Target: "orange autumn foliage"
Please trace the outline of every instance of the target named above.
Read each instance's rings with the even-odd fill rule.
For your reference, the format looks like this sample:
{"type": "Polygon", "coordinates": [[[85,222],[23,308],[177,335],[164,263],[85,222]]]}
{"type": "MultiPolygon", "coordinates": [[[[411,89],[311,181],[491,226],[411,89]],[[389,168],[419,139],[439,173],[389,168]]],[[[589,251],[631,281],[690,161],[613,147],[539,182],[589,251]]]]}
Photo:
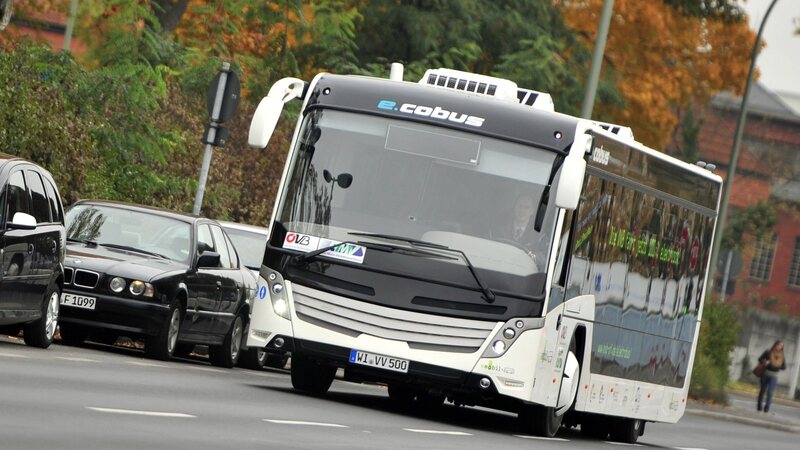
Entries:
{"type": "MultiPolygon", "coordinates": [[[[610,69],[615,72],[617,85],[625,103],[623,107],[595,104],[593,116],[631,127],[637,140],[656,148],[664,148],[677,122],[680,110],[693,103],[703,104],[713,95],[722,91],[731,91],[741,95],[748,71],[750,54],[756,37],[746,21],[732,22],[688,16],[661,1],[616,0],[605,51],[603,71],[610,69]]],[[[603,0],[556,0],[568,26],[577,31],[588,46],[593,47],[599,21],[603,0]]]]}
{"type": "MultiPolygon", "coordinates": [[[[303,28],[305,18],[298,14],[295,9],[270,2],[230,2],[238,10],[233,10],[224,2],[212,0],[191,0],[175,32],[178,39],[185,43],[207,43],[219,38],[228,57],[239,55],[263,56],[269,52],[278,52],[283,45],[294,49],[297,45],[297,37],[303,28]]],[[[304,6],[303,15],[310,13],[310,6],[304,6]]]]}

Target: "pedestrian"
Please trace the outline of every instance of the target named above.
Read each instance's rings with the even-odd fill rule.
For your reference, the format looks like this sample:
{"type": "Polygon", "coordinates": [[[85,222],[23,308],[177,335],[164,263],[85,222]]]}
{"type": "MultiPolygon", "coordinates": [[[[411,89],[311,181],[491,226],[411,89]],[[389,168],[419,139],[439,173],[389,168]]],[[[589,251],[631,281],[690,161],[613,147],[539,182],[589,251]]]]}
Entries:
{"type": "Polygon", "coordinates": [[[764,365],[765,369],[760,378],[760,390],[758,395],[757,406],[758,411],[768,412],[771,404],[774,391],[777,385],[777,381],[778,371],[787,369],[784,356],[784,342],[777,339],[770,349],[765,351],[758,359],[759,365],[764,365]],[[765,392],[766,394],[766,403],[763,402],[765,392]]]}

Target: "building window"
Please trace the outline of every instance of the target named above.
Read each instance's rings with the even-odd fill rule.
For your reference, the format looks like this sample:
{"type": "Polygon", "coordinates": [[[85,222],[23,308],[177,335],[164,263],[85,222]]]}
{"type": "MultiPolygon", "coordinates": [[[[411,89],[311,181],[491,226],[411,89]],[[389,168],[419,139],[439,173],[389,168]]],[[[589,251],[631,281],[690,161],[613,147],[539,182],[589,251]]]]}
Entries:
{"type": "Polygon", "coordinates": [[[753,258],[751,262],[749,276],[757,280],[768,281],[770,278],[774,257],[777,239],[777,234],[770,236],[766,236],[755,242],[754,249],[753,258]]]}
{"type": "Polygon", "coordinates": [[[790,266],[788,284],[793,287],[800,287],[800,237],[796,238],[794,247],[793,254],[790,266]]]}

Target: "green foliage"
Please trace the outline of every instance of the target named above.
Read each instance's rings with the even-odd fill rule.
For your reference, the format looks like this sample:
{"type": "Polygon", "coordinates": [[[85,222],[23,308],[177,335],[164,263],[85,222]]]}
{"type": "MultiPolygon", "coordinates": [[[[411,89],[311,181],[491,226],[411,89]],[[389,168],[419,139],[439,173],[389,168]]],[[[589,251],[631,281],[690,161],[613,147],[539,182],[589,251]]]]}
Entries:
{"type": "MultiPolygon", "coordinates": [[[[587,73],[591,54],[565,25],[559,11],[546,0],[501,0],[490,2],[475,0],[453,1],[444,0],[423,2],[410,0],[390,2],[368,2],[357,9],[363,19],[356,24],[355,37],[357,63],[373,74],[384,76],[387,64],[396,61],[406,63],[406,80],[419,79],[426,69],[444,67],[503,77],[517,82],[519,86],[547,92],[553,96],[557,110],[572,114],[577,114],[584,90],[583,74],[587,73]]],[[[608,69],[598,88],[598,101],[618,105],[622,103],[613,81],[613,69],[608,69]]]]}
{"type": "Polygon", "coordinates": [[[81,83],[86,75],[69,54],[53,52],[48,48],[24,40],[9,51],[0,52],[0,137],[0,151],[35,161],[51,171],[60,189],[60,193],[68,200],[74,200],[85,192],[100,192],[104,190],[102,178],[93,176],[90,168],[99,166],[91,133],[96,124],[96,115],[82,113],[71,101],[70,96],[81,90],[81,83]]]}
{"type": "Polygon", "coordinates": [[[166,68],[127,61],[89,71],[82,69],[67,52],[54,53],[50,48],[26,42],[0,55],[0,137],[7,152],[33,160],[51,170],[64,197],[70,202],[82,197],[95,197],[151,204],[160,190],[172,182],[167,166],[170,154],[184,139],[181,134],[163,125],[163,102],[167,99],[166,68]]]}
{"type": "Polygon", "coordinates": [[[742,250],[745,244],[745,236],[749,236],[760,239],[772,231],[777,223],[777,215],[774,205],[762,200],[757,203],[746,208],[732,212],[731,216],[727,221],[721,244],[721,249],[737,249],[742,250]]]}
{"type": "Polygon", "coordinates": [[[726,403],[727,399],[725,391],[725,387],[728,381],[728,370],[731,362],[730,355],[737,338],[740,326],[737,320],[734,307],[729,304],[717,302],[707,302],[704,307],[700,332],[692,374],[689,392],[690,396],[697,398],[709,399],[721,403],[726,403]]]}
{"type": "Polygon", "coordinates": [[[699,133],[702,127],[703,119],[695,117],[694,108],[690,105],[682,116],[680,126],[678,127],[681,139],[674,140],[679,153],[678,156],[684,161],[693,164],[697,162],[700,154],[699,145],[699,133]]]}

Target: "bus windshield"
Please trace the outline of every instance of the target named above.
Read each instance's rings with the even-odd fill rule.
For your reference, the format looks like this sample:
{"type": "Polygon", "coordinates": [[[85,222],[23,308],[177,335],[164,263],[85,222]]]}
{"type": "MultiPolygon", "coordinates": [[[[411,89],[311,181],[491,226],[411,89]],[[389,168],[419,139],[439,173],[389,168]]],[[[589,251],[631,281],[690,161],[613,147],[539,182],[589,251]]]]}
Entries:
{"type": "MultiPolygon", "coordinates": [[[[551,246],[556,208],[551,203],[544,209],[541,231],[534,228],[534,219],[557,154],[546,150],[471,133],[420,123],[319,108],[308,113],[303,123],[276,218],[287,232],[303,234],[322,239],[351,242],[355,239],[376,243],[383,242],[368,233],[398,236],[437,244],[464,252],[477,270],[485,272],[492,288],[507,289],[520,283],[503,283],[503,278],[529,277],[545,271],[551,246]]],[[[465,264],[460,258],[443,258],[448,264],[465,264]]],[[[361,263],[370,264],[368,257],[361,263]]]]}

